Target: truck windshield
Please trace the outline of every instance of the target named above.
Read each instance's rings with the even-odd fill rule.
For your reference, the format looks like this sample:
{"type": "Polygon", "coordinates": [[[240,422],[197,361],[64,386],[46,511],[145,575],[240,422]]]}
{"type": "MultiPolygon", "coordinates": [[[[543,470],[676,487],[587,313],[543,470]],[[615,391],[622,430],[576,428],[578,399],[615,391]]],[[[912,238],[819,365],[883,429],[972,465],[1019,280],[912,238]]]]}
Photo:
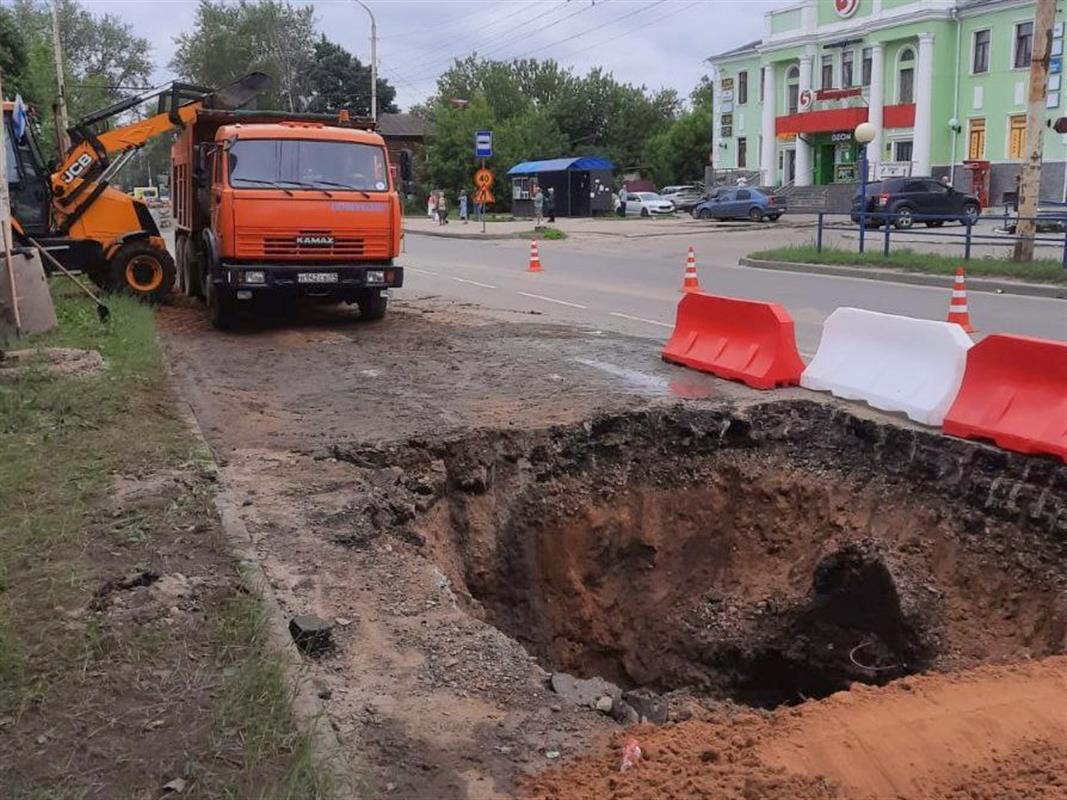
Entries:
{"type": "Polygon", "coordinates": [[[297,140],[248,139],[236,141],[228,151],[229,177],[231,186],[253,188],[275,184],[309,190],[325,187],[363,191],[385,191],[388,187],[388,169],[384,149],[379,146],[348,142],[297,140]]]}

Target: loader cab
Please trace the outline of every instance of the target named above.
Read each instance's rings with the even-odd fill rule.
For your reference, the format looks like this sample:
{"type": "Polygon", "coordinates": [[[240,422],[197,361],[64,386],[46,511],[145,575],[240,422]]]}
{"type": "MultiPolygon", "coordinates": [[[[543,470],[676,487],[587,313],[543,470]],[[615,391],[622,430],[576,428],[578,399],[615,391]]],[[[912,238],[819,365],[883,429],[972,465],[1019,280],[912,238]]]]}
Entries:
{"type": "Polygon", "coordinates": [[[22,139],[16,139],[12,117],[12,103],[6,101],[3,105],[4,117],[4,139],[6,150],[5,157],[12,215],[29,235],[39,237],[49,233],[51,201],[48,180],[49,172],[44,163],[34,134],[32,121],[27,123],[22,139]]]}

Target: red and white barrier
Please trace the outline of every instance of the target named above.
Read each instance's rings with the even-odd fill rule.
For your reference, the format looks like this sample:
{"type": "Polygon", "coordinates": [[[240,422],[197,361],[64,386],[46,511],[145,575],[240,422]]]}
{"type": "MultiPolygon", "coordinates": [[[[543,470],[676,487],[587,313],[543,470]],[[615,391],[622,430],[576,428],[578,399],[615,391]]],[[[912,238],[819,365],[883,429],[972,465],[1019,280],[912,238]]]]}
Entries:
{"type": "Polygon", "coordinates": [[[769,389],[779,386],[793,386],[797,384],[804,366],[796,347],[793,321],[784,307],[778,304],[719,296],[695,292],[685,296],[678,304],[675,328],[662,353],[664,360],[741,382],[758,389],[769,389]]]}
{"type": "Polygon", "coordinates": [[[880,410],[902,412],[914,421],[933,426],[940,426],[959,389],[963,376],[967,352],[973,343],[959,325],[849,308],[838,308],[825,320],[820,347],[801,377],[800,385],[818,391],[827,391],[841,398],[863,401],[880,410]]]}
{"type": "Polygon", "coordinates": [[[967,354],[966,369],[960,390],[944,420],[944,432],[961,437],[990,439],[1002,448],[1024,453],[1046,453],[1055,455],[1067,462],[1067,343],[1007,334],[992,334],[977,344],[967,354]]]}

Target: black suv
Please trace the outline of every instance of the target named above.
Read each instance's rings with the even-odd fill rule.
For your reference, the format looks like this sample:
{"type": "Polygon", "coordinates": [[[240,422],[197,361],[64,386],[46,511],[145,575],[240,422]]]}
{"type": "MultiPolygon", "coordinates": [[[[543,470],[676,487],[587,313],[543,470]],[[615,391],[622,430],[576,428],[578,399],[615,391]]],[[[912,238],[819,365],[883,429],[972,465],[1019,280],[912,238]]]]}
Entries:
{"type": "MultiPolygon", "coordinates": [[[[869,183],[867,187],[867,211],[868,227],[878,227],[886,221],[891,221],[897,229],[909,229],[916,222],[923,222],[929,227],[940,227],[947,218],[959,220],[960,224],[975,223],[982,212],[976,196],[962,193],[932,178],[909,177],[886,179],[869,183]]],[[[852,202],[851,220],[858,223],[861,204],[861,197],[858,191],[852,202]]]]}

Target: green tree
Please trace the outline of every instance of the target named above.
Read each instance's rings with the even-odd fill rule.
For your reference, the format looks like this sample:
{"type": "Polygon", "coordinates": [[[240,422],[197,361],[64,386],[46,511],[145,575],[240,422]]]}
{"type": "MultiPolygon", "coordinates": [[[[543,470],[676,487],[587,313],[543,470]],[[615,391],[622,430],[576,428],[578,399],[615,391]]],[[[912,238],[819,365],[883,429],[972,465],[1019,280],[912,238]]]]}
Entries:
{"type": "Polygon", "coordinates": [[[644,147],[642,161],[644,169],[659,186],[703,180],[703,167],[707,162],[710,143],[709,139],[712,122],[710,105],[683,114],[666,129],[649,138],[644,147]]]}
{"type": "MultiPolygon", "coordinates": [[[[370,116],[370,67],[364,65],[345,49],[322,36],[314,45],[313,63],[309,76],[310,96],[307,103],[307,110],[318,112],[333,112],[346,109],[359,116],[370,116]]],[[[379,113],[396,113],[398,109],[395,104],[396,89],[380,76],[377,80],[377,103],[379,113]]]]}
{"type": "Polygon", "coordinates": [[[9,87],[19,87],[25,79],[25,74],[29,64],[28,42],[18,29],[17,21],[14,14],[8,8],[0,8],[0,72],[2,72],[4,84],[8,89],[8,94],[13,95],[9,87]]]}

